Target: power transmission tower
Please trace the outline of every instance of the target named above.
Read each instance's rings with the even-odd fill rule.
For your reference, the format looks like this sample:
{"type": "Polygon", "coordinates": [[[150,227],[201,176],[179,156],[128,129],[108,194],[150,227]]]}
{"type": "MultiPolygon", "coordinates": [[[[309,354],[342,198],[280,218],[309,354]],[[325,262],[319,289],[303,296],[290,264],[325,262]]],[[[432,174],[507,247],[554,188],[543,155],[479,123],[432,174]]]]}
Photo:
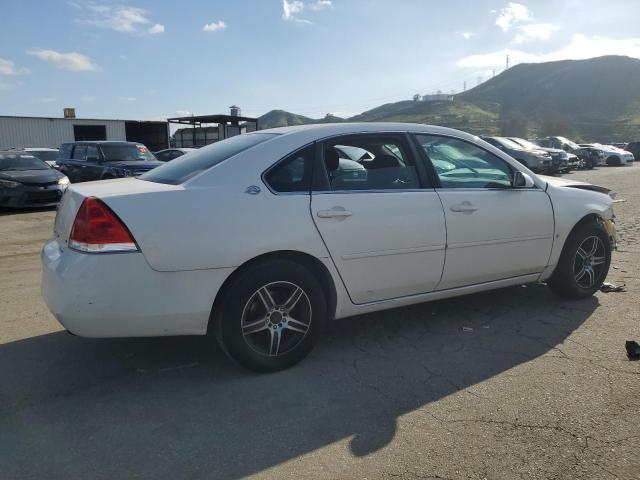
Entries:
{"type": "Polygon", "coordinates": [[[506,70],[510,69],[509,68],[509,54],[507,54],[506,57],[506,70]]]}
{"type": "Polygon", "coordinates": [[[466,79],[463,83],[463,91],[466,91],[467,87],[467,83],[466,79]]]}

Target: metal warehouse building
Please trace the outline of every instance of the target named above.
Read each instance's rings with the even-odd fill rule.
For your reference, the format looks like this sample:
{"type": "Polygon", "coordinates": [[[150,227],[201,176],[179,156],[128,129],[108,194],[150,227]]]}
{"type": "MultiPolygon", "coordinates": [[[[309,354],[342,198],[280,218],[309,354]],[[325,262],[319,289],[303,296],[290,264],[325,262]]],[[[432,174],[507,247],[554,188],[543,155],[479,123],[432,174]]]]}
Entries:
{"type": "Polygon", "coordinates": [[[164,121],[145,121],[57,118],[33,117],[0,116],[0,148],[50,147],[57,148],[64,142],[96,140],[108,140],[131,141],[143,143],[153,152],[169,147],[169,130],[168,123],[164,121]]]}

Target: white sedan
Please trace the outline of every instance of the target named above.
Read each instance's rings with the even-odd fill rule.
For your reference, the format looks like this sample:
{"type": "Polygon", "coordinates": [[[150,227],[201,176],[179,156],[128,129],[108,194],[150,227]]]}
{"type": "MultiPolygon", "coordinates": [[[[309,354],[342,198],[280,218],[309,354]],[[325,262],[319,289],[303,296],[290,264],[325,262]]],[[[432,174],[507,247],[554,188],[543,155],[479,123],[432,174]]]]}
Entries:
{"type": "Polygon", "coordinates": [[[272,371],[292,366],[308,354],[328,320],[519,284],[546,282],[557,294],[575,298],[593,295],[606,277],[615,240],[611,192],[602,187],[538,176],[498,149],[472,135],[450,129],[413,124],[369,123],[365,124],[331,124],[282,128],[240,135],[184,155],[137,178],[128,178],[71,185],[63,197],[56,219],[53,238],[43,247],[43,295],[54,316],[73,334],[90,337],[206,335],[218,340],[230,357],[251,370],[272,371]],[[345,157],[348,150],[362,153],[357,160],[345,157]]]}

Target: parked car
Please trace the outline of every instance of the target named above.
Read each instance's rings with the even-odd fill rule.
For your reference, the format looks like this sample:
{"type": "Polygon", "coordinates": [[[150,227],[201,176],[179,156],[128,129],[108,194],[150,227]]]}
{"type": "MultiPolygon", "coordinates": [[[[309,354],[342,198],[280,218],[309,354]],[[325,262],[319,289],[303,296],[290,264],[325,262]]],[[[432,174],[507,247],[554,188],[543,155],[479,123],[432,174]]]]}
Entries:
{"type": "Polygon", "coordinates": [[[151,152],[142,144],[134,142],[114,141],[93,141],[91,142],[80,142],[66,143],[61,145],[57,161],[58,169],[69,177],[70,181],[74,183],[87,181],[109,179],[121,177],[133,177],[138,176],[164,163],[157,161],[151,152]]]}
{"type": "Polygon", "coordinates": [[[172,160],[192,151],[198,150],[194,148],[171,148],[162,150],[153,153],[156,159],[162,162],[166,162],[172,160]]]}
{"type": "Polygon", "coordinates": [[[640,142],[630,142],[625,146],[625,150],[632,153],[634,157],[634,161],[640,159],[640,142]]]}
{"type": "Polygon", "coordinates": [[[628,165],[633,164],[634,158],[633,154],[629,152],[610,145],[605,145],[597,143],[593,143],[589,144],[580,144],[581,147],[597,152],[600,165],[619,166],[628,165]]]}
{"type": "Polygon", "coordinates": [[[526,150],[541,150],[549,153],[551,157],[553,167],[556,171],[564,173],[569,172],[573,166],[575,169],[575,165],[578,160],[577,156],[568,153],[561,149],[556,149],[538,146],[534,143],[522,138],[516,137],[506,137],[526,150]],[[569,162],[569,155],[573,156],[571,165],[569,162]]]}
{"type": "Polygon", "coordinates": [[[49,309],[68,331],[86,337],[115,337],[207,334],[241,365],[259,371],[274,371],[293,365],[307,355],[330,320],[464,294],[533,282],[547,282],[554,292],[570,298],[588,297],[598,290],[608,272],[615,235],[611,193],[603,187],[537,175],[503,151],[471,135],[448,128],[396,123],[315,124],[273,129],[234,136],[162,165],[138,178],[70,185],[59,207],[52,238],[44,247],[42,292],[49,309]],[[341,158],[344,147],[356,147],[369,153],[363,161],[341,158]],[[439,168],[429,155],[441,156],[439,168]]]}
{"type": "Polygon", "coordinates": [[[536,173],[553,174],[557,172],[557,166],[554,167],[550,153],[537,149],[531,150],[520,145],[505,137],[482,137],[482,139],[497,148],[503,151],[536,173]]]}
{"type": "Polygon", "coordinates": [[[0,206],[16,208],[56,206],[69,182],[68,178],[28,152],[17,150],[0,150],[0,206]]]}
{"type": "Polygon", "coordinates": [[[560,136],[553,137],[548,137],[534,140],[535,143],[543,147],[561,149],[567,152],[575,155],[584,162],[585,168],[590,169],[594,168],[594,166],[599,164],[600,160],[597,155],[597,153],[590,150],[581,148],[579,145],[564,137],[560,136]]]}
{"type": "Polygon", "coordinates": [[[24,151],[29,153],[33,155],[46,163],[50,166],[55,168],[57,166],[56,161],[58,157],[59,151],[57,148],[35,147],[28,147],[23,149],[24,151]]]}

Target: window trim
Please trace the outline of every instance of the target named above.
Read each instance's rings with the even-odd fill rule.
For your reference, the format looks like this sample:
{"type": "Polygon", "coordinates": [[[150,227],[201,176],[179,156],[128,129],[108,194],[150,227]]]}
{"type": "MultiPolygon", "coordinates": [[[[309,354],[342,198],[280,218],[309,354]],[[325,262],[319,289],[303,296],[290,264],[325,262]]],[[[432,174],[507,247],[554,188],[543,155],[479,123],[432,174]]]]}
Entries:
{"type": "Polygon", "coordinates": [[[430,180],[422,164],[420,157],[416,155],[416,149],[411,140],[407,131],[400,130],[394,131],[382,130],[384,131],[367,132],[342,133],[322,138],[317,141],[316,158],[316,169],[317,173],[312,182],[313,187],[312,194],[329,194],[386,193],[415,192],[423,192],[427,190],[432,190],[436,187],[430,180]],[[406,151],[415,168],[418,187],[404,188],[393,188],[383,189],[379,188],[371,189],[350,189],[332,190],[329,180],[328,174],[324,160],[324,152],[327,144],[332,144],[342,138],[354,138],[373,137],[371,136],[386,137],[399,141],[406,151]],[[315,190],[320,182],[322,189],[315,190]]]}
{"type": "Polygon", "coordinates": [[[417,138],[418,135],[425,135],[453,139],[466,143],[486,152],[504,162],[512,172],[512,176],[515,175],[516,168],[504,159],[482,146],[468,140],[452,135],[448,135],[423,132],[411,132],[410,136],[413,137],[413,141],[420,157],[435,178],[435,189],[447,191],[471,191],[475,192],[484,191],[531,191],[533,190],[542,191],[536,184],[531,188],[521,188],[512,186],[508,188],[501,188],[493,187],[489,188],[467,187],[458,188],[456,187],[442,187],[440,179],[431,160],[417,138]]]}

